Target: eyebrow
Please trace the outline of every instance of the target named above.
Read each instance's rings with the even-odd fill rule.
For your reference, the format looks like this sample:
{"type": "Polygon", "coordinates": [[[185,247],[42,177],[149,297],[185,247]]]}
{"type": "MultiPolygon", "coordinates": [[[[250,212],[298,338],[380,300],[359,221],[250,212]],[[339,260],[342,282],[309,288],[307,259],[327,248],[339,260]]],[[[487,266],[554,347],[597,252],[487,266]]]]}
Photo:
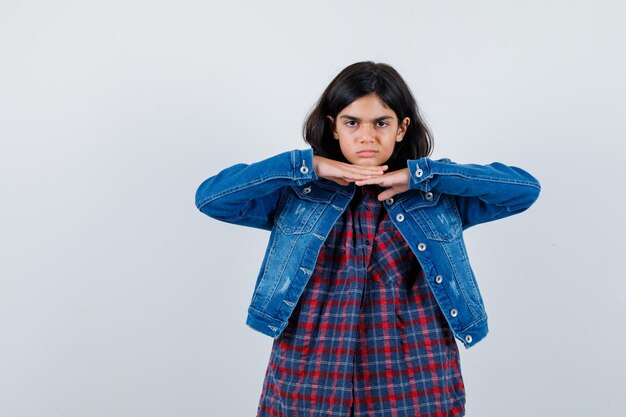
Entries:
{"type": "MultiPolygon", "coordinates": [[[[350,119],[358,121],[361,121],[361,119],[357,117],[349,115],[343,115],[339,118],[346,119],[350,119]]],[[[393,117],[391,116],[382,116],[371,120],[375,122],[378,121],[380,121],[388,119],[393,119],[393,117]]]]}

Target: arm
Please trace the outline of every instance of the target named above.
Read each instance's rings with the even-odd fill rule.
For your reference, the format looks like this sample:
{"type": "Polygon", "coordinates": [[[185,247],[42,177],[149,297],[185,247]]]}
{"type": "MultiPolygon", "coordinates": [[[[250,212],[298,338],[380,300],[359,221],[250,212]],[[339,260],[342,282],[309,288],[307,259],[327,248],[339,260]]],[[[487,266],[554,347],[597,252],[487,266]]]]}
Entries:
{"type": "Polygon", "coordinates": [[[499,219],[520,213],[529,208],[538,198],[541,188],[539,181],[528,172],[518,167],[505,165],[499,162],[494,162],[486,165],[472,164],[459,164],[447,158],[433,160],[426,157],[414,160],[408,160],[407,164],[410,176],[409,183],[409,189],[418,189],[422,191],[435,191],[455,196],[464,230],[474,225],[499,219]]]}
{"type": "Polygon", "coordinates": [[[240,163],[227,168],[202,182],[196,191],[195,198],[196,207],[205,214],[215,219],[230,223],[270,230],[274,223],[274,213],[282,188],[293,184],[302,185],[318,178],[313,168],[313,149],[293,150],[281,153],[261,161],[250,164],[240,163]]]}

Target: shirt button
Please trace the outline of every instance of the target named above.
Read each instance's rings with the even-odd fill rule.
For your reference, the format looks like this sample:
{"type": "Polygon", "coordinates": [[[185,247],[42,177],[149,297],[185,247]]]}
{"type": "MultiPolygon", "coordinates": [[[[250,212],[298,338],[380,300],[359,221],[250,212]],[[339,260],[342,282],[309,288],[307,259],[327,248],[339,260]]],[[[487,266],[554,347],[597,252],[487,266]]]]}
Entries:
{"type": "Polygon", "coordinates": [[[370,207],[369,206],[365,206],[364,210],[367,212],[371,211],[370,210],[370,207]]]}
{"type": "Polygon", "coordinates": [[[433,198],[433,194],[432,192],[428,192],[425,194],[425,198],[428,200],[432,200],[433,198]]]}
{"type": "Polygon", "coordinates": [[[421,242],[418,245],[418,250],[421,251],[425,251],[426,249],[426,244],[421,242]]]}
{"type": "Polygon", "coordinates": [[[365,244],[368,246],[369,246],[371,242],[369,241],[371,240],[365,240],[365,244]]]}
{"type": "Polygon", "coordinates": [[[305,187],[303,190],[304,193],[307,194],[311,192],[311,187],[305,187]]]}
{"type": "Polygon", "coordinates": [[[458,314],[458,313],[457,309],[453,308],[452,310],[451,308],[450,314],[452,317],[456,317],[458,314]]]}
{"type": "Polygon", "coordinates": [[[393,198],[389,198],[385,200],[386,204],[388,205],[392,205],[394,201],[394,199],[393,198]]]}
{"type": "Polygon", "coordinates": [[[402,222],[404,219],[404,215],[402,213],[398,213],[400,214],[397,214],[396,219],[398,222],[402,222]]]}
{"type": "Polygon", "coordinates": [[[471,343],[472,341],[472,337],[471,335],[467,335],[465,336],[465,340],[467,343],[471,343]]]}
{"type": "Polygon", "coordinates": [[[308,167],[304,166],[303,165],[300,169],[300,172],[303,174],[307,174],[309,171],[308,167]]]}
{"type": "Polygon", "coordinates": [[[435,281],[437,284],[441,284],[443,280],[443,279],[442,275],[438,275],[435,277],[435,281]]]}
{"type": "Polygon", "coordinates": [[[418,178],[422,176],[423,175],[423,171],[419,168],[417,168],[417,171],[416,169],[415,174],[418,178]]]}

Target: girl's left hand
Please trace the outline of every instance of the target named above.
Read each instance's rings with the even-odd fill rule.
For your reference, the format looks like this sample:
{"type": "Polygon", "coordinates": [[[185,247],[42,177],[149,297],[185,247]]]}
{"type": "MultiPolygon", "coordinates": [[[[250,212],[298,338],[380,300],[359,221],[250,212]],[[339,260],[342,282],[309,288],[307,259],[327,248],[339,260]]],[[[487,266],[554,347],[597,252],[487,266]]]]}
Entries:
{"type": "Polygon", "coordinates": [[[390,187],[377,196],[379,201],[385,200],[399,193],[409,190],[410,173],[407,167],[403,169],[386,173],[382,175],[373,177],[363,180],[359,180],[355,181],[355,185],[360,186],[368,184],[376,184],[385,187],[390,187]]]}

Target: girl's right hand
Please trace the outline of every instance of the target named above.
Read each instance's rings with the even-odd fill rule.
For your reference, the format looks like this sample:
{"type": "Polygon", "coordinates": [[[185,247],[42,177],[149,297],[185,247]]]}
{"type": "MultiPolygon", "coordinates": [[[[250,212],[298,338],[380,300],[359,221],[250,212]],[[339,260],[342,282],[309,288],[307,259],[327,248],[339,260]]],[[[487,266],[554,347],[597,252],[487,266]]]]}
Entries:
{"type": "Polygon", "coordinates": [[[320,177],[337,182],[339,184],[345,186],[354,181],[364,180],[372,177],[384,175],[384,171],[388,169],[388,165],[376,166],[364,166],[351,164],[342,162],[316,155],[313,155],[313,167],[316,174],[320,177]]]}

